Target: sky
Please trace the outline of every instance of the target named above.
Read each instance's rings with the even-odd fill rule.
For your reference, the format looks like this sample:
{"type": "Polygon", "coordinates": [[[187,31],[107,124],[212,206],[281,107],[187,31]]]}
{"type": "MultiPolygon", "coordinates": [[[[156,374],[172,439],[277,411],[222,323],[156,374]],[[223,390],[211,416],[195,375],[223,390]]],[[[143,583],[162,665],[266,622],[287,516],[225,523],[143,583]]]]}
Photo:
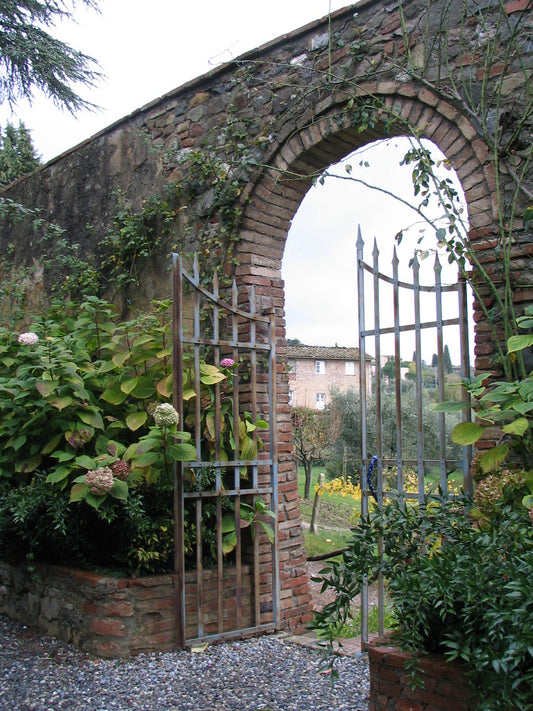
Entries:
{"type": "MultiPolygon", "coordinates": [[[[189,3],[171,0],[100,0],[100,14],[78,5],[74,22],[63,22],[50,32],[98,61],[103,77],[93,89],[80,88],[81,96],[100,108],[92,112],[82,111],[74,116],[57,108],[45,97],[36,95],[31,105],[20,103],[11,115],[6,107],[0,108],[0,123],[23,121],[42,160],[47,161],[83,141],[114,122],[181,85],[246,52],[350,4],[344,0],[271,0],[267,3],[250,0],[205,0],[189,3]]],[[[369,259],[375,236],[385,263],[390,264],[395,233],[414,222],[413,215],[379,192],[361,189],[352,181],[332,178],[310,190],[293,221],[283,263],[283,277],[286,283],[286,310],[287,336],[312,345],[357,346],[357,298],[355,244],[358,226],[362,229],[369,259]]],[[[406,146],[388,142],[384,148],[366,149],[362,157],[352,160],[355,174],[372,183],[385,185],[396,192],[404,188],[406,196],[411,196],[410,173],[399,166],[406,146]]],[[[410,260],[421,226],[411,228],[412,238],[404,244],[402,262],[410,260]]],[[[406,342],[406,357],[412,357],[412,344],[406,342]]],[[[340,174],[346,177],[345,169],[339,168],[340,174]]],[[[431,359],[429,350],[423,357],[431,359]]]]}

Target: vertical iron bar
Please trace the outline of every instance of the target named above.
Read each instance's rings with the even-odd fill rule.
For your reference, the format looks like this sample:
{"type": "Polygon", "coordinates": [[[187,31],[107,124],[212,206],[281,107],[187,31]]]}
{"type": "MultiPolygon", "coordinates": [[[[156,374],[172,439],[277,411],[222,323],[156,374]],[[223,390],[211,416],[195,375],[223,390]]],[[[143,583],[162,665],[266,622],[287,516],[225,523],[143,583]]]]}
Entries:
{"type": "Polygon", "coordinates": [[[401,360],[400,337],[400,315],[398,261],[396,246],[393,252],[392,268],[393,266],[393,299],[394,321],[394,338],[395,360],[395,395],[396,417],[397,434],[396,438],[397,444],[397,450],[396,454],[397,464],[397,491],[399,496],[403,495],[404,491],[403,474],[403,434],[402,429],[401,390],[401,360]]]}
{"type": "MultiPolygon", "coordinates": [[[[223,545],[222,522],[222,502],[219,495],[216,500],[216,539],[217,561],[216,575],[217,595],[217,628],[219,633],[223,633],[223,545]]],[[[217,465],[221,460],[222,417],[221,412],[221,387],[219,381],[214,385],[215,411],[215,489],[218,494],[222,490],[221,468],[217,465]]],[[[220,313],[218,304],[219,292],[219,283],[218,276],[215,272],[213,279],[213,328],[214,362],[215,367],[220,367],[220,313]]]]}
{"type": "MultiPolygon", "coordinates": [[[[256,421],[258,416],[257,407],[257,369],[256,326],[255,318],[256,312],[256,297],[255,288],[252,287],[249,300],[250,326],[250,406],[252,422],[256,421]]],[[[260,584],[259,563],[260,559],[259,548],[260,526],[253,522],[254,529],[253,544],[253,566],[252,571],[254,583],[253,587],[254,613],[254,621],[256,625],[260,624],[261,615],[260,610],[260,584]]],[[[252,467],[252,488],[258,489],[258,467],[255,463],[252,467]]],[[[254,430],[252,434],[254,441],[258,448],[258,437],[257,430],[254,430]]],[[[253,495],[252,501],[255,509],[257,495],[253,495]]]]}
{"type": "MultiPolygon", "coordinates": [[[[368,498],[369,494],[366,470],[369,463],[369,458],[367,446],[367,392],[366,359],[365,314],[364,285],[365,279],[364,258],[364,243],[362,238],[361,229],[359,224],[356,246],[357,265],[358,307],[359,333],[359,374],[360,396],[361,444],[361,517],[366,517],[368,513],[368,498]]],[[[365,578],[362,586],[361,595],[361,651],[365,650],[368,644],[368,584],[365,578]]]]}
{"type": "MultiPolygon", "coordinates": [[[[463,274],[459,274],[458,281],[459,312],[460,326],[461,356],[462,378],[470,378],[470,372],[469,339],[468,330],[468,308],[467,285],[466,280],[463,274]]],[[[471,468],[472,454],[472,445],[463,448],[463,490],[469,495],[473,495],[473,485],[471,468]]],[[[471,421],[470,397],[463,387],[463,397],[467,406],[463,412],[463,420],[467,421],[471,421]]]]}
{"type": "Polygon", "coordinates": [[[275,515],[273,520],[274,540],[272,546],[272,583],[273,605],[273,621],[277,629],[280,623],[280,590],[279,567],[279,502],[278,479],[278,447],[277,424],[277,370],[276,339],[276,321],[275,308],[265,309],[264,314],[269,316],[268,336],[269,354],[269,362],[268,366],[269,376],[268,401],[269,423],[270,473],[270,484],[272,488],[270,507],[275,515]]]}
{"type": "MultiPolygon", "coordinates": [[[[173,469],[174,547],[175,597],[176,631],[176,640],[178,648],[185,649],[185,572],[183,536],[184,528],[183,471],[183,463],[174,461],[173,469]]],[[[183,422],[183,382],[182,319],[182,262],[178,255],[173,252],[172,257],[173,281],[173,311],[172,322],[173,354],[172,358],[173,368],[173,400],[174,406],[180,417],[180,422],[183,422]]]]}
{"type": "MultiPolygon", "coordinates": [[[[376,454],[378,458],[376,465],[377,475],[377,496],[379,505],[383,504],[383,468],[382,464],[383,452],[382,427],[382,388],[381,365],[380,318],[380,304],[379,263],[379,252],[376,239],[374,239],[373,260],[374,315],[374,336],[376,369],[375,374],[376,424],[376,454]]],[[[383,574],[380,573],[377,581],[378,595],[378,633],[383,636],[384,630],[385,584],[383,574]]],[[[383,540],[381,537],[377,542],[379,555],[383,554],[383,540]]]]}
{"type": "Polygon", "coordinates": [[[423,388],[422,365],[422,348],[421,325],[420,298],[420,266],[416,251],[413,260],[413,283],[415,327],[415,355],[416,383],[415,391],[416,395],[417,439],[417,478],[419,503],[423,504],[425,489],[424,443],[423,430],[423,388]]]}
{"type": "MultiPolygon", "coordinates": [[[[444,348],[443,329],[442,286],[442,267],[437,253],[435,260],[434,268],[437,328],[437,369],[438,401],[443,402],[445,398],[444,348]]],[[[440,481],[440,487],[443,494],[447,493],[448,487],[446,465],[446,430],[445,426],[446,420],[444,412],[439,412],[438,417],[440,481]]]]}
{"type": "Polygon", "coordinates": [[[203,576],[203,551],[202,528],[202,498],[196,499],[196,541],[197,595],[197,630],[199,638],[204,635],[204,613],[203,576]]]}

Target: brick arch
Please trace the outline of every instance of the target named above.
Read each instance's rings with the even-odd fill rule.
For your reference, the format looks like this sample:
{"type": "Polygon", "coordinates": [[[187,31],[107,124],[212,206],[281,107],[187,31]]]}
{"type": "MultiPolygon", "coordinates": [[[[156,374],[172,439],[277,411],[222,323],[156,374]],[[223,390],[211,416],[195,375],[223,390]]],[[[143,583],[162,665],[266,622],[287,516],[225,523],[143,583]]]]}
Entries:
{"type": "MultiPolygon", "coordinates": [[[[265,268],[278,269],[283,257],[284,241],[298,207],[317,176],[361,146],[391,136],[380,121],[372,130],[359,133],[346,115],[343,125],[339,125],[338,105],[333,102],[331,106],[318,117],[313,116],[279,146],[272,162],[272,166],[254,185],[244,212],[244,223],[238,250],[241,275],[246,269],[251,278],[254,273],[254,265],[258,267],[257,276],[263,276],[265,268]]],[[[469,235],[474,247],[483,248],[479,238],[486,235],[497,218],[497,210],[494,199],[495,182],[492,162],[489,158],[487,146],[479,137],[473,125],[451,105],[426,89],[418,95],[412,86],[408,88],[399,84],[382,94],[379,86],[372,85],[360,88],[362,93],[381,100],[384,105],[383,113],[393,111],[423,137],[433,141],[452,164],[465,193],[470,228],[469,235]]],[[[407,134],[398,129],[393,135],[407,134]]]]}

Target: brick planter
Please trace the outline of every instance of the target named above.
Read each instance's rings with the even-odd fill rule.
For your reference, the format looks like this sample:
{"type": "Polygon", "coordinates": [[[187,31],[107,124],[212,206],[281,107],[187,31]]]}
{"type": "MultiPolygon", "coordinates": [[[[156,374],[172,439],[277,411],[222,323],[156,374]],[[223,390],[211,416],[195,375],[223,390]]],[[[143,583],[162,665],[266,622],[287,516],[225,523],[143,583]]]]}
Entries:
{"type": "MultiPolygon", "coordinates": [[[[74,644],[82,650],[101,657],[125,657],[143,652],[176,650],[176,623],[173,575],[162,575],[137,578],[122,578],[69,569],[57,566],[38,565],[32,574],[23,566],[14,566],[0,561],[0,612],[23,623],[36,627],[46,633],[74,644]]],[[[204,622],[205,634],[215,632],[217,628],[216,614],[216,573],[206,570],[204,574],[204,610],[210,610],[204,622]]],[[[193,638],[197,635],[196,602],[196,572],[186,573],[186,638],[193,638]]],[[[228,567],[224,579],[224,630],[235,629],[236,621],[234,571],[228,567]]],[[[252,577],[249,570],[245,568],[242,575],[243,586],[241,620],[243,626],[252,625],[251,599],[252,577]]]]}
{"type": "Polygon", "coordinates": [[[413,689],[409,684],[409,672],[405,670],[405,663],[409,655],[390,645],[388,638],[381,638],[373,641],[369,648],[370,688],[369,711],[475,711],[478,705],[471,688],[467,683],[461,668],[458,664],[446,662],[444,658],[438,655],[428,655],[421,657],[419,663],[422,670],[421,678],[424,686],[413,689]]]}

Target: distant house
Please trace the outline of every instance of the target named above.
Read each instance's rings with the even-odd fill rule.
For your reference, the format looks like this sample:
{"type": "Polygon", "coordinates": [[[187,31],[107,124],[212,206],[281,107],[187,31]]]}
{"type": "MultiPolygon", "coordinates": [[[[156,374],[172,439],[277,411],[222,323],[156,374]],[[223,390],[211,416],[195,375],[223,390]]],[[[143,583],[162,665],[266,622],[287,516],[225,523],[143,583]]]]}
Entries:
{"type": "MultiPolygon", "coordinates": [[[[297,345],[291,345],[286,347],[289,372],[289,382],[290,404],[296,407],[306,407],[314,409],[323,409],[327,406],[330,393],[333,389],[344,392],[350,389],[360,390],[359,357],[359,348],[297,345]]],[[[367,392],[370,393],[372,388],[372,358],[367,354],[365,361],[367,392]]]]}

